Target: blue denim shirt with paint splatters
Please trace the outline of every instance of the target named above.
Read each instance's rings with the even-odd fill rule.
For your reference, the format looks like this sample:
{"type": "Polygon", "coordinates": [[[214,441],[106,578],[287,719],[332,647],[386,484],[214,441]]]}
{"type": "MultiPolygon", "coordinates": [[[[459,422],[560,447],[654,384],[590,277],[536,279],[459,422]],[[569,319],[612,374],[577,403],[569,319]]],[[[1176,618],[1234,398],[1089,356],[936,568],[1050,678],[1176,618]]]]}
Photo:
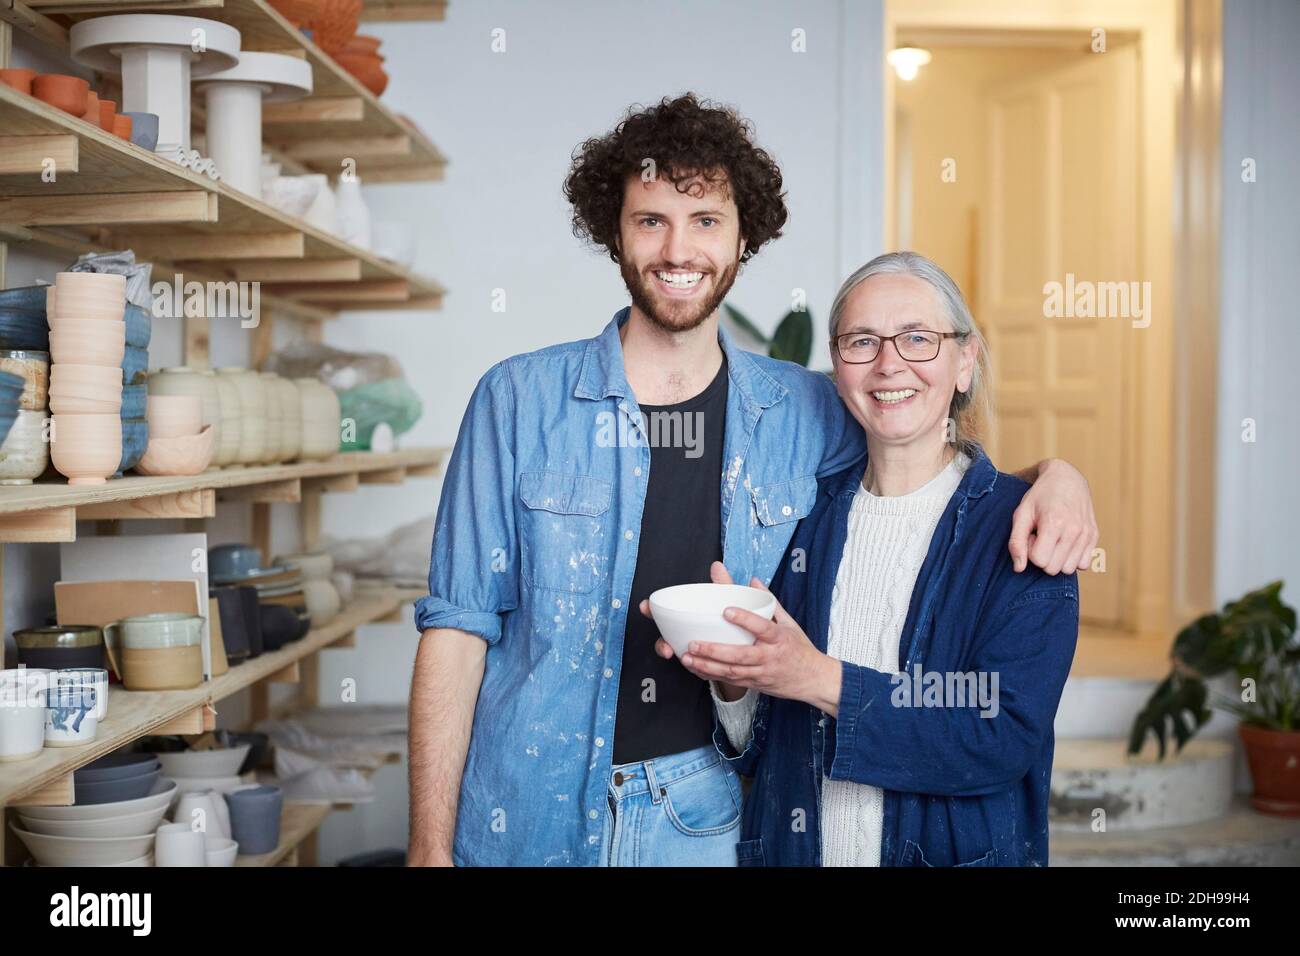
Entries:
{"type": "MultiPolygon", "coordinates": [[[[597,865],[611,762],[623,642],[636,564],[652,449],[638,427],[640,409],[626,379],[619,330],[631,311],[625,307],[596,338],[561,344],[504,360],[485,373],[472,396],[444,477],[432,549],[428,596],[416,604],[417,628],[455,628],[478,635],[489,644],[460,791],[453,859],[459,865],[597,865]]],[[[826,375],[739,349],[722,328],[718,335],[728,363],[729,386],[722,472],[719,485],[724,562],[736,581],[771,580],[800,518],[814,507],[818,478],[839,470],[865,453],[865,439],[826,375]]]]}

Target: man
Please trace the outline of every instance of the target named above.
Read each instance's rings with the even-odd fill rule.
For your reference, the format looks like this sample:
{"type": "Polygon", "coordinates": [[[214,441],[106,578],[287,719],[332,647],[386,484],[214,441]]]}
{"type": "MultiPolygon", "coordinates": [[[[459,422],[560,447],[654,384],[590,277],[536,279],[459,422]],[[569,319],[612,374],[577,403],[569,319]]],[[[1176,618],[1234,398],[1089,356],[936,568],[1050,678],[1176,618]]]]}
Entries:
{"type": "MultiPolygon", "coordinates": [[[[422,631],[410,705],[412,865],[734,865],[741,793],[734,771],[715,745],[715,688],[654,651],[657,630],[637,607],[657,587],[709,579],[710,565],[720,559],[736,581],[771,580],[799,519],[813,508],[817,478],[843,468],[864,453],[864,438],[824,375],[737,349],[719,327],[717,311],[743,263],[779,234],[786,218],[780,171],[737,115],[686,95],[629,115],[612,133],[582,144],[566,182],[576,233],[603,247],[619,266],[633,304],[615,315],[600,336],[509,358],[487,371],[471,398],[444,480],[433,544],[429,596],[418,603],[416,621],[422,631]]],[[[1011,546],[1020,569],[1028,558],[1053,573],[1083,565],[1097,537],[1086,481],[1065,463],[1050,461],[1026,474],[1040,479],[1022,503],[1011,546]]]]}

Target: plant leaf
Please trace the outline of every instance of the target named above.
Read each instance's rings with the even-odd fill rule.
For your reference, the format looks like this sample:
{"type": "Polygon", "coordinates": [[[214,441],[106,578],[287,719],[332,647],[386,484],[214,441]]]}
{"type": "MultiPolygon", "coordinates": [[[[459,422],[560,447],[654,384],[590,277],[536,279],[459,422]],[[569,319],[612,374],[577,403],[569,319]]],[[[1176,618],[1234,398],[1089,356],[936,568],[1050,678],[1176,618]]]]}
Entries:
{"type": "Polygon", "coordinates": [[[762,344],[769,345],[771,340],[763,333],[741,312],[725,302],[723,308],[731,320],[746,333],[758,340],[762,344]]]}
{"type": "Polygon", "coordinates": [[[812,320],[809,311],[792,311],[786,314],[779,324],[772,338],[770,353],[771,357],[791,361],[806,367],[811,354],[812,340],[812,320]]]}

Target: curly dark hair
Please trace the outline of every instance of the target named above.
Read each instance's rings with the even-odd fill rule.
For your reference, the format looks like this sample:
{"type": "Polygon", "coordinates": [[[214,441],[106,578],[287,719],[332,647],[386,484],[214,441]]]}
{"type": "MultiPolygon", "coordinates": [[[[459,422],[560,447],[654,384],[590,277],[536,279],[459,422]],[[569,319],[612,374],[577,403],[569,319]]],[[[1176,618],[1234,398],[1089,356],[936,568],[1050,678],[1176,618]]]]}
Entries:
{"type": "Polygon", "coordinates": [[[780,236],[788,215],[780,169],[771,156],[752,142],[753,126],[731,108],[698,99],[690,92],[679,97],[665,98],[650,108],[633,107],[611,133],[586,140],[575,151],[563,191],[573,208],[572,220],[574,235],[606,249],[612,261],[618,262],[618,234],[626,180],[629,175],[641,175],[647,158],[654,161],[656,173],[666,176],[680,192],[690,191],[692,181],[699,179],[734,196],[739,213],[740,231],[746,242],[740,261],[748,261],[765,243],[780,236]]]}

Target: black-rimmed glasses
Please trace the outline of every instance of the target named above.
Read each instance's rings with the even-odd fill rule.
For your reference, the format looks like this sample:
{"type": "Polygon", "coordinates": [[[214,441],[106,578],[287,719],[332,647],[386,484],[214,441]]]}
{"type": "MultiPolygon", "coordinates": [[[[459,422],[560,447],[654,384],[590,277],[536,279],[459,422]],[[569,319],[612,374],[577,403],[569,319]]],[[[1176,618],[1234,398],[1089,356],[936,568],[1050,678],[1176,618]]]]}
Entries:
{"type": "Polygon", "coordinates": [[[901,359],[911,362],[933,361],[938,355],[942,341],[947,338],[962,338],[964,333],[952,332],[940,332],[922,329],[912,329],[889,336],[881,336],[862,332],[851,332],[838,335],[833,341],[840,359],[848,364],[864,364],[874,361],[878,356],[885,342],[893,342],[901,359]]]}

